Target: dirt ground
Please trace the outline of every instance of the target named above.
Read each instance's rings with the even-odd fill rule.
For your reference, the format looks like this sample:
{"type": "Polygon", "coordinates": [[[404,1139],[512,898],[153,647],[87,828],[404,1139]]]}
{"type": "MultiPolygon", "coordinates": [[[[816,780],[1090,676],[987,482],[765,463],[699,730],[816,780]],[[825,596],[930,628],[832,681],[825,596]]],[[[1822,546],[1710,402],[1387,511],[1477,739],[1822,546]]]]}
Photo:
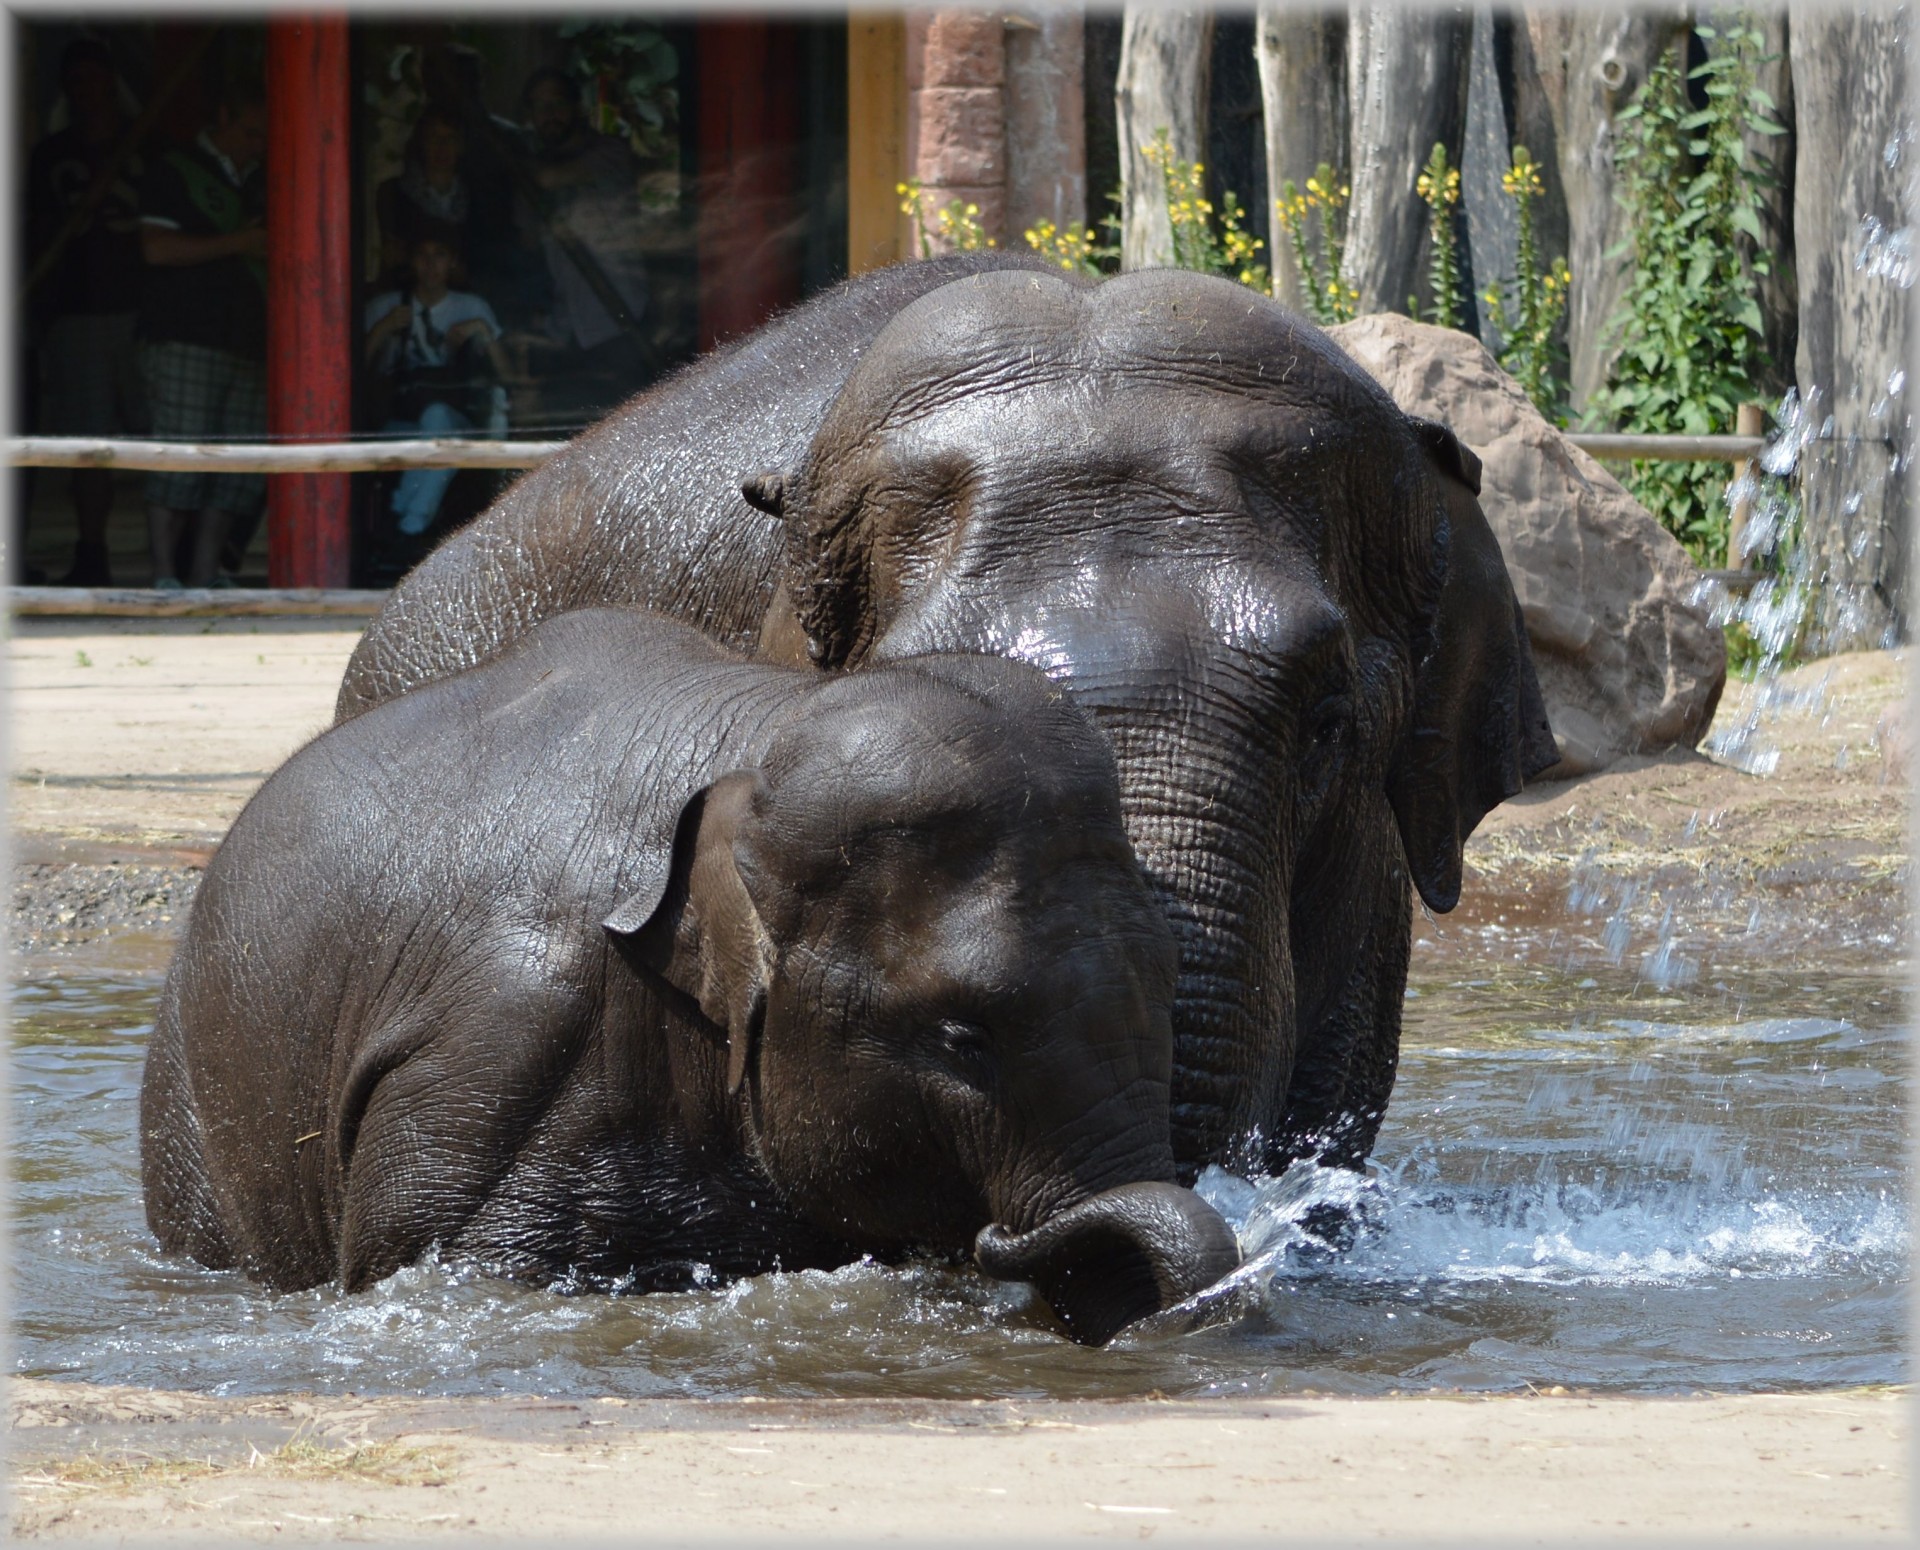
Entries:
{"type": "Polygon", "coordinates": [[[774,1538],[1239,1540],[1497,1537],[1525,1544],[1630,1535],[1726,1534],[1830,1540],[1897,1536],[1907,1519],[1908,1399],[1891,1391],[1627,1401],[1560,1396],[1046,1404],[834,1401],[723,1403],[263,1399],[235,1401],[19,1380],[12,1390],[14,1531],[120,1540],[618,1536],[662,1543],[774,1538]]]}
{"type": "MultiPolygon", "coordinates": [[[[641,1537],[668,1543],[792,1536],[855,1538],[1501,1538],[1540,1543],[1578,1537],[1902,1538],[1911,1527],[1909,1395],[1904,1390],[1652,1399],[1565,1394],[1089,1404],[321,1399],[231,1399],[20,1379],[10,1383],[9,1475],[14,1533],[120,1540],[641,1537]]],[[[1486,951],[1487,933],[1569,915],[1569,901],[1765,940],[1766,949],[1905,955],[1907,891],[1906,654],[1874,653],[1804,666],[1783,677],[1765,707],[1752,689],[1730,686],[1717,729],[1760,715],[1745,757],[1772,771],[1756,775],[1694,753],[1630,760],[1594,778],[1540,786],[1492,814],[1472,841],[1462,909],[1416,919],[1416,960],[1486,951]]],[[[36,974],[112,952],[159,964],[218,836],[266,772],[324,725],[355,632],[297,621],[21,620],[10,643],[14,950],[36,974]]]]}

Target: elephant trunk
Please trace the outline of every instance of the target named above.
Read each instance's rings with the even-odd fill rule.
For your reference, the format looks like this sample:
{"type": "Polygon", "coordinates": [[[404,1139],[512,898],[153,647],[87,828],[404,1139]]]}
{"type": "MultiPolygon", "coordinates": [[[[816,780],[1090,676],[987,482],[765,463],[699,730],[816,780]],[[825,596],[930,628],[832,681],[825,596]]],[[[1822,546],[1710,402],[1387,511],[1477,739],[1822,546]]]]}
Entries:
{"type": "Polygon", "coordinates": [[[1075,1340],[1092,1345],[1106,1344],[1127,1325],[1186,1299],[1234,1269],[1240,1260],[1234,1234],[1221,1217],[1193,1192],[1172,1184],[1147,1181],[1115,1187],[1066,1208],[1026,1233],[1015,1233],[995,1223],[981,1230],[975,1241],[975,1259],[984,1272],[1000,1279],[1030,1281],[1040,1290],[1075,1340]]]}
{"type": "Polygon", "coordinates": [[[1283,810],[1276,783],[1293,758],[1276,740],[1273,715],[1244,689],[1259,677],[1254,663],[1202,670],[1210,651],[1201,627],[1176,611],[1172,632],[1158,620],[1137,621],[1134,630],[1103,616],[1064,644],[1076,701],[1091,711],[1113,749],[1121,779],[1123,821],[1137,858],[1174,931],[1181,959],[1173,1009],[1172,1147],[1183,1177],[1192,1179],[1208,1161],[1246,1166],[1275,1127],[1294,1052],[1295,1010],[1287,903],[1291,881],[1290,837],[1275,817],[1283,810]],[[1195,664],[1184,678],[1144,665],[1195,664]]]}

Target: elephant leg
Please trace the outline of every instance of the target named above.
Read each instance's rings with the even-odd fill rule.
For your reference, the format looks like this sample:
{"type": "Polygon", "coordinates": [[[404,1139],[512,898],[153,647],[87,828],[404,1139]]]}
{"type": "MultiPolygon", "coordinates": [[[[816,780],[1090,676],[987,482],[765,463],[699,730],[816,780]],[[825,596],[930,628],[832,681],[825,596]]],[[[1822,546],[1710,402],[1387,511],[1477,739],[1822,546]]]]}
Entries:
{"type": "Polygon", "coordinates": [[[1276,1173],[1295,1160],[1311,1157],[1326,1165],[1358,1169],[1365,1161],[1377,1136],[1396,1076],[1403,1004],[1410,953],[1410,890],[1405,869],[1396,856],[1383,877],[1367,940],[1332,1009],[1300,1049],[1288,1090],[1281,1126],[1269,1151],[1268,1168],[1276,1173]]]}
{"type": "Polygon", "coordinates": [[[547,1223],[526,1222],[527,1245],[467,1243],[467,1229],[505,1182],[572,1067],[579,1040],[551,1010],[501,997],[510,1004],[489,1007],[484,1020],[444,1018],[431,1038],[396,1027],[373,1039],[357,1054],[343,1089],[331,1136],[342,1180],[337,1231],[337,1274],[348,1291],[364,1288],[440,1247],[484,1260],[524,1261],[547,1223]]]}
{"type": "Polygon", "coordinates": [[[143,1189],[149,1226],[165,1252],[183,1254],[212,1269],[231,1269],[236,1257],[225,1230],[208,1171],[204,1126],[193,1096],[180,1029],[170,1007],[164,1008],[151,1044],[141,1097],[141,1126],[143,1189]]]}

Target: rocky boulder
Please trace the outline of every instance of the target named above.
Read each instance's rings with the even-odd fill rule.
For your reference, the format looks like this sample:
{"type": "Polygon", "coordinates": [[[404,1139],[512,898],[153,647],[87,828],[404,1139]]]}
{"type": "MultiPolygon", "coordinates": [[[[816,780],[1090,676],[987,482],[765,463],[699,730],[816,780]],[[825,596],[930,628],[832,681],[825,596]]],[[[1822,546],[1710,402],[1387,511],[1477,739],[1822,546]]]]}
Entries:
{"type": "Polygon", "coordinates": [[[1378,313],[1327,330],[1408,412],[1444,422],[1483,460],[1481,504],[1498,539],[1522,609],[1561,759],[1543,778],[1561,778],[1604,768],[1626,754],[1699,743],[1710,723],[1727,675],[1724,639],[1698,595],[1701,575],[1682,547],[1597,461],[1579,450],[1539,412],[1481,344],[1469,335],[1378,313]]]}

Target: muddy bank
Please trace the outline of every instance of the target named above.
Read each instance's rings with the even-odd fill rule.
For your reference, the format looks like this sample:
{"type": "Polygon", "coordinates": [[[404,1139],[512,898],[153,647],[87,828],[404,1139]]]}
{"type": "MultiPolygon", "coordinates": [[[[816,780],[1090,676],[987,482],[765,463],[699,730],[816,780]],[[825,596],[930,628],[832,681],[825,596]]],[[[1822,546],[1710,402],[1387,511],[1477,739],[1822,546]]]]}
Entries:
{"type": "Polygon", "coordinates": [[[129,857],[91,860],[59,859],[15,860],[9,925],[11,945],[18,963],[29,975],[79,957],[95,957],[112,943],[118,948],[130,948],[129,937],[144,938],[156,952],[165,952],[183,925],[201,877],[204,856],[167,862],[129,857]]]}

